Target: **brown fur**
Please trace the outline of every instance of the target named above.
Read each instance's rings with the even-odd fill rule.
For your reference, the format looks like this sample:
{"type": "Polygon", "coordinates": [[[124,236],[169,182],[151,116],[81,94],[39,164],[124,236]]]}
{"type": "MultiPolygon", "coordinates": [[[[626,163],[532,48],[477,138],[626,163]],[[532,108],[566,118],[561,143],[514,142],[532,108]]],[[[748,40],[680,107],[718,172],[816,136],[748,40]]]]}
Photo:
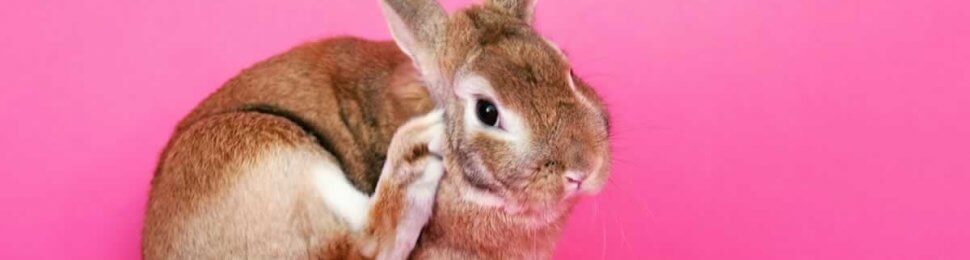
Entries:
{"type": "Polygon", "coordinates": [[[372,194],[377,181],[390,139],[398,126],[415,115],[425,113],[433,107],[410,61],[390,42],[374,42],[352,38],[335,38],[305,45],[263,62],[245,71],[233,79],[206,100],[179,124],[178,130],[192,124],[197,120],[215,114],[246,109],[254,105],[268,105],[287,111],[304,120],[329,143],[333,152],[352,181],[360,189],[372,194]]]}
{"type": "Polygon", "coordinates": [[[569,74],[569,63],[530,27],[532,0],[494,0],[448,17],[433,0],[384,0],[385,8],[398,16],[388,18],[404,53],[390,42],[373,42],[350,38],[337,38],[304,45],[249,68],[201,103],[178,126],[161,159],[152,184],[143,237],[144,258],[303,258],[348,259],[371,258],[394,244],[402,216],[410,210],[407,191],[428,162],[437,158],[427,148],[427,140],[412,139],[424,126],[403,126],[410,118],[429,112],[436,102],[445,110],[444,166],[447,170],[436,196],[433,214],[410,257],[419,259],[466,258],[506,259],[549,258],[574,199],[566,196],[563,179],[566,170],[585,172],[593,190],[603,186],[609,169],[608,118],[601,100],[579,79],[569,74]],[[533,135],[527,155],[511,153],[511,145],[465,128],[464,102],[454,95],[453,85],[461,73],[475,73],[489,80],[504,110],[521,115],[533,135]],[[363,231],[354,232],[322,203],[306,170],[315,162],[336,163],[356,188],[376,196],[363,231]],[[464,200],[462,193],[471,189],[486,192],[524,209],[520,212],[480,205],[464,200]],[[572,77],[579,94],[573,91],[566,77],[572,77]],[[430,77],[422,81],[419,70],[430,77]]]}
{"type": "MultiPolygon", "coordinates": [[[[571,198],[564,199],[563,175],[567,169],[588,173],[588,184],[594,192],[605,183],[609,170],[608,115],[601,100],[590,87],[569,72],[571,67],[560,52],[545,42],[530,26],[531,6],[535,1],[495,0],[463,10],[451,16],[438,36],[426,36],[429,42],[404,44],[404,48],[415,48],[414,52],[434,59],[430,66],[418,59],[419,66],[438,76],[439,81],[430,83],[431,94],[446,110],[446,146],[443,151],[447,172],[437,196],[435,211],[412,256],[421,259],[502,259],[549,258],[560,233],[562,225],[575,200],[571,198]],[[533,138],[527,155],[517,155],[509,144],[466,128],[465,103],[473,101],[460,99],[453,94],[456,82],[462,75],[471,73],[486,77],[505,111],[513,111],[525,119],[533,138]],[[474,188],[526,208],[524,213],[509,213],[500,208],[483,207],[462,199],[462,192],[474,188]],[[543,213],[554,218],[546,223],[538,219],[543,213]],[[578,94],[572,90],[566,77],[572,77],[578,94]]],[[[408,26],[421,30],[420,23],[408,26]]]]}
{"type": "MultiPolygon", "coordinates": [[[[318,256],[360,256],[356,239],[314,196],[305,172],[246,172],[266,160],[272,160],[282,151],[309,156],[314,160],[338,162],[354,186],[370,194],[375,189],[392,135],[399,126],[412,117],[430,110],[432,105],[409,60],[390,42],[373,42],[349,38],[337,38],[305,45],[256,65],[233,79],[204,101],[180,123],[161,159],[153,180],[143,236],[143,254],[145,258],[183,258],[227,256],[304,258],[318,256]],[[226,194],[241,190],[261,189],[254,185],[285,185],[296,190],[283,208],[269,206],[275,201],[264,202],[248,200],[246,205],[227,202],[252,197],[246,194],[226,194]],[[260,236],[250,239],[238,239],[230,236],[260,236]],[[276,216],[271,211],[286,212],[276,216]],[[201,224],[186,223],[201,220],[201,224]]],[[[303,161],[289,160],[278,167],[296,167],[303,161]]],[[[418,160],[419,154],[409,153],[407,160],[418,160]]],[[[394,222],[381,225],[393,230],[394,222]]],[[[382,204],[393,205],[401,202],[391,200],[382,204]]],[[[391,197],[396,190],[384,193],[391,197]]]]}

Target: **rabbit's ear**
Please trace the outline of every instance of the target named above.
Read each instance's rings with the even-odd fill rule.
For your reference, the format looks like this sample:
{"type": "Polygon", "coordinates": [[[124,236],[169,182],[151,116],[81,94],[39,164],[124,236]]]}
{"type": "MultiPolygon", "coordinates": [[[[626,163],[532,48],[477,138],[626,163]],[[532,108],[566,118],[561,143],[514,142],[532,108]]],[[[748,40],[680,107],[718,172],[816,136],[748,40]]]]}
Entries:
{"type": "Polygon", "coordinates": [[[534,13],[537,0],[487,0],[486,4],[490,6],[494,7],[531,24],[533,20],[534,13]]]}
{"type": "Polygon", "coordinates": [[[382,9],[392,35],[401,50],[411,57],[419,68],[425,73],[433,73],[427,70],[434,70],[436,62],[434,61],[435,51],[443,43],[444,29],[447,18],[447,12],[434,0],[380,0],[382,9]]]}

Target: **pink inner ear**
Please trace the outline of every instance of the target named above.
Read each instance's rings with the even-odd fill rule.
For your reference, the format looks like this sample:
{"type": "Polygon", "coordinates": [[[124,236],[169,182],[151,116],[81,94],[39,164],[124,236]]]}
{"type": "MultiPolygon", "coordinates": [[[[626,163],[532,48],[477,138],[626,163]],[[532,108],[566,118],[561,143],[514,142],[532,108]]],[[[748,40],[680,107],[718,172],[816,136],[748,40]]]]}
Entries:
{"type": "Polygon", "coordinates": [[[381,1],[381,8],[388,25],[389,32],[401,50],[410,57],[414,58],[414,50],[416,47],[416,42],[412,33],[404,23],[403,19],[387,4],[381,1]]]}

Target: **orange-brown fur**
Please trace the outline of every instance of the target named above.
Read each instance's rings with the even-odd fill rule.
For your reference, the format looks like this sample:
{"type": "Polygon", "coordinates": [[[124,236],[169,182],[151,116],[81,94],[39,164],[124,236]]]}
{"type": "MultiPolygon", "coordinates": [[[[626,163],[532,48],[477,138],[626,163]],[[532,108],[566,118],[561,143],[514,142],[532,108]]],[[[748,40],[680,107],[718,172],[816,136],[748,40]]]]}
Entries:
{"type": "Polygon", "coordinates": [[[602,187],[609,167],[608,120],[604,106],[593,90],[569,72],[569,64],[553,47],[546,44],[530,25],[532,0],[494,0],[427,24],[444,13],[430,0],[384,0],[414,32],[414,38],[430,49],[427,53],[403,53],[391,42],[374,42],[350,38],[337,38],[304,45],[258,64],[233,79],[197,107],[178,126],[161,159],[154,180],[144,229],[143,254],[147,258],[214,258],[237,257],[350,259],[375,257],[368,246],[393,244],[397,225],[408,206],[405,200],[408,184],[418,177],[414,174],[431,156],[423,142],[392,145],[392,140],[409,137],[398,128],[410,118],[429,112],[436,103],[445,110],[445,143],[442,149],[446,173],[438,190],[433,213],[410,257],[419,259],[466,258],[504,259],[549,258],[574,199],[564,197],[562,174],[568,169],[589,172],[591,186],[602,187]],[[508,144],[477,134],[465,138],[469,130],[462,125],[463,102],[452,95],[452,85],[462,71],[478,73],[489,80],[506,109],[520,114],[527,122],[533,137],[527,159],[510,153],[508,144]],[[337,163],[354,186],[370,195],[379,189],[365,228],[356,234],[316,199],[301,172],[248,171],[265,168],[259,158],[282,159],[283,168],[303,162],[278,158],[282,155],[337,163]],[[466,201],[461,194],[470,189],[482,190],[526,208],[525,213],[515,213],[466,201]],[[240,188],[273,197],[271,184],[285,186],[293,198],[283,207],[275,207],[272,201],[237,193],[240,188]],[[592,108],[571,91],[567,77],[572,77],[580,97],[592,103],[592,108]],[[548,213],[553,220],[536,222],[536,215],[548,213]],[[422,80],[420,70],[440,77],[422,80]],[[232,235],[261,236],[247,241],[232,235]],[[186,237],[199,239],[183,242],[186,237]]]}
{"type": "MultiPolygon", "coordinates": [[[[530,1],[498,0],[463,10],[449,17],[438,40],[445,43],[428,51],[436,64],[431,66],[442,79],[437,86],[430,86],[432,96],[445,106],[448,144],[444,150],[445,163],[448,174],[443,179],[437,198],[435,211],[412,255],[420,259],[466,259],[470,258],[499,259],[549,258],[574,199],[562,201],[561,174],[568,169],[591,171],[590,184],[601,187],[605,182],[609,165],[608,114],[601,100],[590,87],[569,72],[571,67],[557,49],[547,44],[530,26],[531,14],[518,10],[507,11],[507,6],[527,6],[530,1]],[[450,94],[461,73],[476,73],[488,79],[506,109],[515,111],[527,120],[533,137],[527,158],[518,157],[507,144],[483,135],[464,137],[468,132],[463,123],[463,102],[450,94]],[[469,189],[481,189],[527,207],[526,214],[511,214],[498,208],[484,207],[462,200],[462,192],[469,189]],[[531,212],[551,213],[555,219],[547,223],[535,224],[531,212]],[[573,77],[578,93],[591,104],[584,104],[569,87],[566,77],[573,77]],[[476,172],[478,166],[483,167],[488,173],[476,172]],[[478,165],[475,158],[481,159],[478,165]]],[[[427,42],[436,42],[434,36],[425,36],[427,42]]]]}
{"type": "Polygon", "coordinates": [[[255,105],[268,105],[285,110],[304,120],[332,144],[333,154],[339,159],[347,174],[359,189],[372,193],[391,137],[398,126],[415,115],[427,113],[433,106],[410,61],[390,42],[376,42],[346,37],[306,44],[256,65],[234,78],[203,102],[179,124],[179,130],[208,115],[244,110],[255,105]]]}
{"type": "MultiPolygon", "coordinates": [[[[372,193],[375,189],[392,135],[401,124],[412,117],[430,111],[432,104],[409,60],[391,42],[374,42],[350,38],[337,38],[304,45],[254,66],[233,79],[204,101],[181,122],[162,156],[153,181],[144,230],[143,253],[146,258],[192,257],[200,254],[182,254],[177,244],[177,236],[211,230],[187,230],[186,219],[211,214],[212,206],[203,202],[225,199],[221,194],[232,188],[241,179],[240,172],[261,154],[281,147],[317,155],[319,159],[338,161],[351,182],[362,191],[372,193]],[[307,130],[319,133],[316,137],[307,130]]],[[[263,252],[226,252],[213,249],[211,256],[220,253],[272,257],[356,256],[357,244],[337,218],[327,213],[323,205],[313,199],[308,187],[303,187],[305,198],[293,203],[294,219],[286,220],[287,229],[267,233],[295,232],[306,234],[306,243],[297,247],[263,252]]],[[[232,209],[233,213],[241,214],[264,209],[259,205],[232,209]]],[[[210,227],[205,228],[243,229],[248,227],[210,227]]],[[[391,228],[395,223],[387,223],[384,228],[391,228]]],[[[248,245],[254,250],[261,250],[256,246],[248,245]]]]}

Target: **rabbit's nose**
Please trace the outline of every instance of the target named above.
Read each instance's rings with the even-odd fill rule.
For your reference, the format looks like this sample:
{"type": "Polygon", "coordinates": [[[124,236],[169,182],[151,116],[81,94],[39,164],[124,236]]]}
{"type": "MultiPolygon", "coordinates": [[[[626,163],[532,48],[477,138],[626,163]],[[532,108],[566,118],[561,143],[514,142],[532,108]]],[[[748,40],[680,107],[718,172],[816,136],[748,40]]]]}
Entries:
{"type": "Polygon", "coordinates": [[[580,189],[588,174],[583,173],[578,171],[567,171],[564,177],[566,184],[567,190],[571,192],[577,191],[580,189]]]}

